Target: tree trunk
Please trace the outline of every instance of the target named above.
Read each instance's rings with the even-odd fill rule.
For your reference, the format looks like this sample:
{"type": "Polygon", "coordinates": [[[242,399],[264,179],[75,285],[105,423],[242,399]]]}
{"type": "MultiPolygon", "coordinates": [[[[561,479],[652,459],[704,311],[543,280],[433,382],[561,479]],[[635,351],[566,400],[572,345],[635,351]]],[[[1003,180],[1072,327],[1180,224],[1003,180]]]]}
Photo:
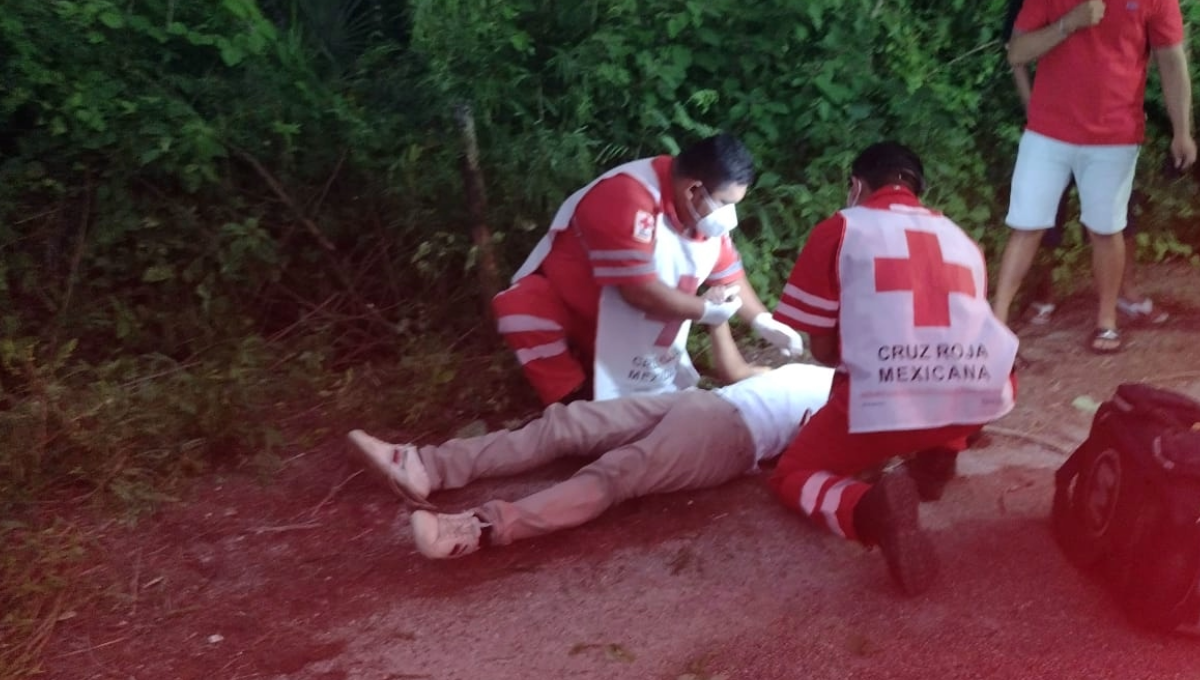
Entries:
{"type": "Polygon", "coordinates": [[[469,103],[459,103],[454,110],[454,116],[462,137],[464,151],[462,171],[472,239],[476,252],[476,261],[484,314],[491,319],[491,300],[500,290],[500,280],[490,230],[486,223],[486,197],[483,179],[479,164],[479,154],[473,115],[469,103]]]}

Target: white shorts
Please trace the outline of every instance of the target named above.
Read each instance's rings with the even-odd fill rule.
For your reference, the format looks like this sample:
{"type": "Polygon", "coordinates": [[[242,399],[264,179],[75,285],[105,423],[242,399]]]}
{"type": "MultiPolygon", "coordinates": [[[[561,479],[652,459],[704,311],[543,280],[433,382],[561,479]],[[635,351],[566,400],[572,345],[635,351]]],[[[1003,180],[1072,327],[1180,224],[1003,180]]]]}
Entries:
{"type": "Polygon", "coordinates": [[[1073,174],[1077,186],[1081,207],[1081,221],[1088,230],[1101,235],[1119,234],[1126,226],[1128,203],[1130,198],[1139,150],[1139,145],[1082,145],[1065,143],[1026,129],[1021,138],[1013,175],[1009,210],[1005,222],[1012,228],[1025,231],[1048,229],[1054,225],[1059,202],[1073,174]]]}

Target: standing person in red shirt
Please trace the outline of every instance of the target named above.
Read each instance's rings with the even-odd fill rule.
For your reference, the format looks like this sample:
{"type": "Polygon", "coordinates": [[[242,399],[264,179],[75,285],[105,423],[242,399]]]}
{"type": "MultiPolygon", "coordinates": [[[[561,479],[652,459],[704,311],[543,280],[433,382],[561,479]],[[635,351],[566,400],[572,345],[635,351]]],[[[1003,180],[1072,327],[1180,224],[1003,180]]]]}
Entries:
{"type": "Polygon", "coordinates": [[[1015,164],[1007,223],[1012,229],[1002,260],[994,305],[995,315],[1007,324],[1010,307],[1036,253],[1044,231],[1054,224],[1058,202],[1072,176],[1079,191],[1082,220],[1093,248],[1093,272],[1099,300],[1095,327],[1088,346],[1098,354],[1119,351],[1122,339],[1117,329],[1117,308],[1125,259],[1125,244],[1122,238],[1139,147],[1145,133],[1144,92],[1150,55],[1156,59],[1173,134],[1170,152],[1177,170],[1192,166],[1198,153],[1191,129],[1191,93],[1179,0],[1027,0],[1019,12],[1008,51],[1010,63],[1017,68],[1037,59],[1039,64],[1028,107],[1028,120],[1015,164]]]}
{"type": "Polygon", "coordinates": [[[719,327],[736,313],[764,338],[790,355],[804,352],[800,336],[771,317],[744,276],[741,261],[728,233],[737,226],[736,204],[742,200],[754,178],[753,159],[742,143],[730,134],[716,134],[675,155],[636,160],[613,169],[568,198],[553,219],[549,231],[514,277],[513,285],[492,300],[499,330],[517,355],[526,376],[546,404],[581,398],[609,399],[622,396],[668,392],[693,386],[699,379],[685,348],[692,321],[719,327]],[[727,287],[728,298],[711,302],[697,293],[702,285],[727,287]]]}
{"type": "Polygon", "coordinates": [[[937,573],[936,557],[918,522],[918,500],[936,498],[953,472],[955,454],[966,447],[966,438],[1010,410],[1014,402],[1010,378],[1018,339],[994,316],[986,300],[986,265],[979,246],[947,217],[923,207],[918,198],[924,187],[923,164],[913,151],[893,141],[868,146],[852,163],[848,207],[815,227],[798,258],[774,315],[777,320],[809,334],[812,354],[819,362],[837,367],[828,403],[814,414],[782,456],[769,483],[782,502],[838,536],[880,547],[891,575],[906,594],[924,592],[937,573]],[[851,477],[895,457],[918,454],[905,471],[888,473],[872,486],[851,477]],[[931,478],[925,461],[935,462],[940,478],[931,478]]]}
{"type": "MultiPolygon", "coordinates": [[[[1053,280],[1054,262],[1057,257],[1056,251],[1062,246],[1067,218],[1067,192],[1060,199],[1053,226],[1044,235],[1040,242],[1041,248],[1035,258],[1028,276],[1034,280],[1030,306],[1034,311],[1029,321],[1037,326],[1049,323],[1056,309],[1053,280]]],[[[1136,259],[1138,223],[1132,207],[1139,192],[1134,188],[1127,212],[1127,226],[1123,231],[1125,262],[1117,305],[1118,311],[1131,321],[1162,325],[1169,319],[1169,313],[1157,307],[1151,299],[1140,291],[1137,281],[1136,259]]],[[[1032,75],[1028,64],[1013,66],[1013,81],[1024,112],[1028,111],[1032,89],[1032,75]]],[[[1010,0],[1001,36],[1006,49],[1012,37],[1015,21],[1025,0],[1010,0]]]]}

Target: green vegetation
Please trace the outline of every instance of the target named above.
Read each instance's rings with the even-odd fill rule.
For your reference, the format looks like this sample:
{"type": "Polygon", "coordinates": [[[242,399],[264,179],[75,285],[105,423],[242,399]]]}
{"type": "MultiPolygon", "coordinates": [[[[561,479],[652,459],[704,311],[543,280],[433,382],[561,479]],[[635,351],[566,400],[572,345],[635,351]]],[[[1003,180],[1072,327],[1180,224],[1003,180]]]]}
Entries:
{"type": "MultiPolygon", "coordinates": [[[[865,143],[892,136],[914,146],[928,161],[932,201],[994,249],[1021,118],[998,40],[1005,0],[792,0],[756,5],[728,0],[619,0],[548,3],[529,0],[235,0],[191,4],[172,0],[9,0],[0,14],[0,470],[0,508],[17,513],[48,494],[116,499],[135,509],[170,497],[175,481],[216,464],[264,464],[281,446],[304,446],[353,423],[404,427],[420,435],[466,413],[500,413],[533,404],[481,313],[460,170],[461,146],[451,113],[460,102],[474,109],[489,200],[487,217],[504,272],[522,259],[564,195],[618,161],[669,151],[720,128],[737,132],[759,157],[760,180],[748,199],[738,239],[753,282],[767,298],[776,292],[810,226],[842,204],[848,160],[865,143]]],[[[1150,85],[1151,138],[1144,154],[1145,257],[1194,257],[1193,185],[1159,177],[1166,126],[1159,92],[1150,85]]],[[[5,583],[22,563],[3,562],[5,583]]],[[[22,546],[44,534],[22,529],[22,546]]]]}
{"type": "MultiPolygon", "coordinates": [[[[846,161],[867,141],[899,137],[923,152],[930,167],[931,201],[993,246],[1020,119],[997,38],[1004,3],[804,0],[754,8],[726,0],[679,2],[619,0],[552,6],[530,0],[415,0],[407,4],[346,0],[224,0],[212,7],[161,0],[121,3],[108,0],[21,1],[8,4],[1,20],[3,156],[0,168],[0,498],[12,500],[64,479],[127,496],[142,482],[205,466],[216,455],[265,451],[297,433],[281,430],[279,405],[324,408],[323,415],[404,412],[417,393],[426,401],[461,371],[455,352],[491,353],[472,277],[477,254],[468,233],[452,108],[461,101],[474,107],[490,201],[487,219],[507,267],[523,256],[562,197],[604,167],[629,158],[670,151],[717,128],[740,133],[761,160],[761,178],[746,206],[739,240],[752,277],[765,295],[776,289],[810,226],[842,201],[846,161]],[[346,400],[356,389],[375,393],[374,405],[346,400]]],[[[1150,229],[1143,252],[1156,258],[1192,255],[1191,186],[1159,178],[1165,116],[1152,84],[1144,189],[1150,229]]],[[[478,359],[498,382],[511,372],[503,360],[478,359]]]]}

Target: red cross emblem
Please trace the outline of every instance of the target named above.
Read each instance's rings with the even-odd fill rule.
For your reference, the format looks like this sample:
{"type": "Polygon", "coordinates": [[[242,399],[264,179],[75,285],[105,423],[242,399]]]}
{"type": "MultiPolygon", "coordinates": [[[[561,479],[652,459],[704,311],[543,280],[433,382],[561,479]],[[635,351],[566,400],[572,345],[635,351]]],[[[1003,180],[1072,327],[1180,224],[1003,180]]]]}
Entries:
{"type": "Polygon", "coordinates": [[[950,327],[949,297],[951,293],[960,293],[974,297],[976,293],[975,282],[971,269],[967,266],[945,262],[937,237],[934,233],[905,230],[909,258],[875,258],[875,270],[876,292],[912,291],[915,327],[950,327]]]}
{"type": "MultiPolygon", "coordinates": [[[[670,347],[684,322],[682,319],[653,316],[648,314],[644,317],[649,320],[659,322],[664,324],[663,328],[653,345],[660,348],[670,347]]],[[[677,285],[677,290],[689,294],[695,294],[698,290],[700,281],[697,277],[690,275],[683,275],[677,285]]]]}
{"type": "Polygon", "coordinates": [[[653,241],[656,224],[657,220],[655,216],[644,211],[638,210],[635,216],[635,221],[633,233],[633,237],[637,240],[644,243],[649,243],[653,241]]]}

